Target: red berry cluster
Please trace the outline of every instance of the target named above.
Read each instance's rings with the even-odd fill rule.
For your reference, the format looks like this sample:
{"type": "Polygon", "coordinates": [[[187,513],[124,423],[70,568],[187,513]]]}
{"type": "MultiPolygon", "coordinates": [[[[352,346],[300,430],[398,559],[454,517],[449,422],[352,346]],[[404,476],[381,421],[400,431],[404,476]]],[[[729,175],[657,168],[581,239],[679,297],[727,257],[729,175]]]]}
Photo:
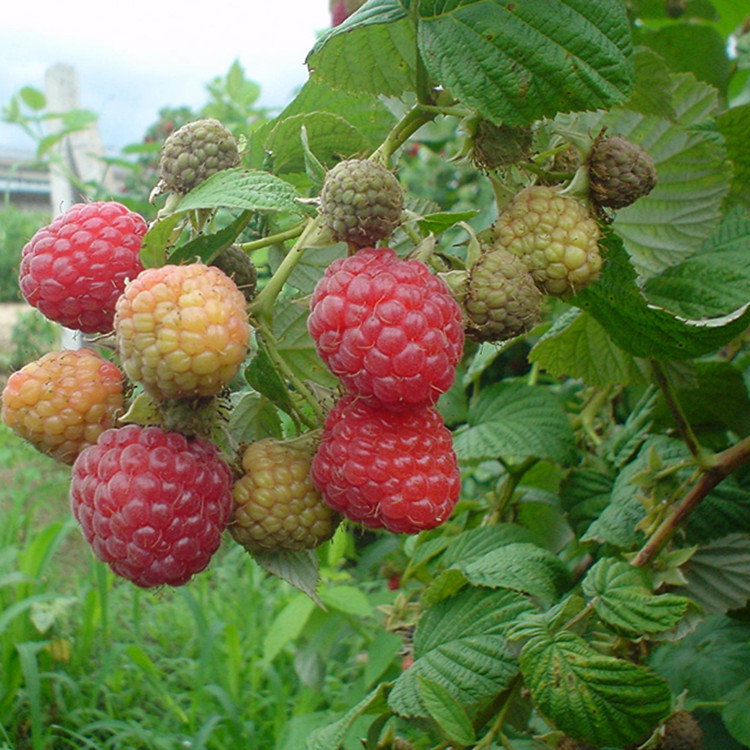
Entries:
{"type": "Polygon", "coordinates": [[[150,393],[161,409],[160,400],[188,400],[185,411],[197,410],[197,402],[210,400],[234,377],[246,355],[250,332],[244,295],[223,271],[198,263],[144,270],[140,260],[141,242],[148,226],[143,218],[117,202],[98,202],[75,205],[37,233],[23,249],[19,280],[24,297],[49,319],[84,333],[114,331],[120,360],[125,372],[90,348],[48,354],[12,375],[2,393],[2,420],[37,449],[74,466],[70,491],[72,510],[95,554],[118,574],[141,586],[180,585],[205,568],[216,549],[233,511],[232,472],[211,442],[153,426],[116,426],[125,409],[124,396],[126,376],[150,393]]]}
{"type": "Polygon", "coordinates": [[[347,518],[371,527],[412,534],[444,523],[458,499],[460,479],[451,436],[434,405],[440,395],[451,387],[464,344],[461,309],[446,285],[419,260],[401,260],[391,248],[365,248],[330,265],[313,292],[308,328],[321,358],[349,391],[329,413],[311,470],[313,481],[329,504],[347,518]]]}

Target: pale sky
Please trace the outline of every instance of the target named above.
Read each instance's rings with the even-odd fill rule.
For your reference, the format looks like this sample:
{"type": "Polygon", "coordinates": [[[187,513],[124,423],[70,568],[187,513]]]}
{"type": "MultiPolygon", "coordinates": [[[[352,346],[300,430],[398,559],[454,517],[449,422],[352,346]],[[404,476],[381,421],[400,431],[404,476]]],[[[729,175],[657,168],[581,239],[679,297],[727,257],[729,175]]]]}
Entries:
{"type": "MultiPolygon", "coordinates": [[[[99,126],[106,148],[115,154],[125,144],[139,141],[162,106],[199,107],[207,101],[205,86],[213,77],[224,75],[236,58],[244,68],[247,77],[261,85],[261,106],[282,107],[307,78],[304,58],[319,34],[331,24],[327,0],[202,0],[179,0],[175,2],[135,0],[113,3],[102,0],[33,0],[29,1],[4,2],[0,20],[0,106],[5,106],[14,92],[27,84],[43,91],[45,70],[56,63],[70,64],[77,70],[81,106],[99,113],[99,126]]],[[[0,123],[0,150],[31,147],[31,142],[17,129],[0,123]]]]}

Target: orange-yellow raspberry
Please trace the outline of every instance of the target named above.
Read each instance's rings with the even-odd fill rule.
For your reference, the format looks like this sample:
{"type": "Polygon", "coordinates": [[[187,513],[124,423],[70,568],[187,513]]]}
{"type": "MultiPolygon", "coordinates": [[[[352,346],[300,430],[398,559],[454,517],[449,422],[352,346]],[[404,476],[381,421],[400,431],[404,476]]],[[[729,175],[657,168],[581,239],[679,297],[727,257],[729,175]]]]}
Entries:
{"type": "Polygon", "coordinates": [[[313,454],[312,450],[279,442],[272,439],[263,439],[248,445],[243,452],[242,461],[244,475],[235,482],[233,490],[234,502],[234,516],[229,528],[234,539],[249,551],[299,550],[315,548],[333,536],[341,517],[327,504],[310,479],[310,468],[313,454]]]}
{"type": "Polygon", "coordinates": [[[235,376],[246,356],[250,333],[246,310],[246,300],[233,281],[218,268],[196,263],[183,266],[169,265],[145,270],[127,285],[116,306],[115,331],[117,346],[124,370],[129,378],[142,384],[145,390],[158,399],[214,396],[235,376]]]}
{"type": "Polygon", "coordinates": [[[503,210],[493,225],[494,245],[505,249],[522,259],[542,293],[554,296],[562,296],[576,293],[597,278],[602,262],[598,245],[599,227],[582,203],[572,197],[564,195],[554,188],[545,186],[532,186],[519,192],[503,210]]]}
{"type": "Polygon", "coordinates": [[[51,352],[11,375],[2,393],[2,419],[15,432],[40,451],[63,463],[72,464],[83,449],[96,443],[101,432],[114,426],[117,416],[123,409],[123,377],[118,367],[105,359],[92,349],[83,349],[51,352]]]}

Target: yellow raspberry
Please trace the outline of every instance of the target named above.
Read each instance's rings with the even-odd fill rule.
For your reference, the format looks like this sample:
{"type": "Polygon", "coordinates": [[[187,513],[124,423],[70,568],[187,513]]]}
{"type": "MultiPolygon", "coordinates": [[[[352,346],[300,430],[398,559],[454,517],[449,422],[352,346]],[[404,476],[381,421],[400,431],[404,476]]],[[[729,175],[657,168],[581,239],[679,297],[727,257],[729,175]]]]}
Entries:
{"type": "Polygon", "coordinates": [[[533,186],[520,191],[501,213],[493,225],[494,244],[521,258],[542,292],[552,296],[575,294],[597,278],[602,262],[598,244],[600,232],[597,223],[589,214],[585,206],[573,197],[563,195],[555,188],[544,186],[533,186]]]}
{"type": "Polygon", "coordinates": [[[313,450],[282,443],[269,438],[250,443],[243,452],[242,461],[244,475],[235,482],[233,490],[234,502],[234,516],[229,528],[233,538],[250,552],[261,551],[313,549],[332,537],[340,521],[340,517],[324,500],[309,478],[313,450]]]}
{"type": "Polygon", "coordinates": [[[115,332],[118,351],[126,374],[157,399],[215,396],[234,377],[246,357],[250,334],[245,298],[232,280],[217,268],[196,263],[183,266],[168,265],[143,271],[127,285],[116,306],[115,332]]]}
{"type": "Polygon", "coordinates": [[[77,350],[50,352],[11,375],[2,393],[2,419],[10,428],[40,451],[63,463],[72,464],[83,448],[96,443],[101,432],[114,426],[118,414],[123,411],[123,377],[118,367],[88,347],[77,350]]]}

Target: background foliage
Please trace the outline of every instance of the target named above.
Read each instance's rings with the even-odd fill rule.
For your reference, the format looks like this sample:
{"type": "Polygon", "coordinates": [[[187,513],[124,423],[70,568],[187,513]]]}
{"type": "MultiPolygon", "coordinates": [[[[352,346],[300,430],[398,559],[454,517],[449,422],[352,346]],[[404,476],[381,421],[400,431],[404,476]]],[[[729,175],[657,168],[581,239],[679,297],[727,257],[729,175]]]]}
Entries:
{"type": "MultiPolygon", "coordinates": [[[[326,170],[343,157],[374,154],[393,165],[408,192],[412,218],[392,239],[401,255],[436,240],[435,271],[462,268],[472,242],[520,185],[554,178],[554,157],[571,145],[583,149],[603,127],[644,146],[656,163],[660,181],[652,193],[602,221],[604,265],[600,280],[573,298],[548,302],[543,323],[527,336],[499,345],[469,343],[454,386],[440,401],[462,466],[463,496],[450,522],[411,538],[344,528],[315,554],[254,559],[229,545],[205,575],[178,591],[139,592],[117,581],[76,547],[64,504],[66,473],[4,435],[7,465],[17,468],[4,492],[0,635],[0,720],[8,747],[260,747],[317,750],[399,747],[397,735],[417,748],[556,748],[565,736],[598,748],[660,747],[666,717],[682,706],[699,717],[707,748],[731,750],[750,744],[750,622],[749,359],[747,338],[750,228],[746,139],[750,131],[749,26],[738,4],[724,0],[509,3],[502,0],[369,0],[356,14],[321,37],[307,58],[311,78],[281,113],[257,111],[257,88],[237,65],[208,87],[209,103],[200,114],[165,108],[159,125],[115,163],[131,171],[124,200],[154,220],[142,250],[145,265],[211,255],[237,240],[264,272],[256,314],[259,347],[236,394],[230,429],[237,440],[290,436],[320,422],[315,398],[335,385],[317,360],[305,327],[305,299],[328,263],[346,248],[311,243],[312,207],[326,170]],[[244,141],[243,166],[211,178],[179,201],[147,203],[160,138],[192,114],[218,116],[244,141]],[[478,169],[473,162],[478,121],[504,127],[511,154],[497,169],[478,169]],[[189,224],[204,209],[213,213],[207,224],[189,224]]],[[[27,125],[46,116],[43,103],[28,92],[5,110],[5,118],[27,125]]]]}

